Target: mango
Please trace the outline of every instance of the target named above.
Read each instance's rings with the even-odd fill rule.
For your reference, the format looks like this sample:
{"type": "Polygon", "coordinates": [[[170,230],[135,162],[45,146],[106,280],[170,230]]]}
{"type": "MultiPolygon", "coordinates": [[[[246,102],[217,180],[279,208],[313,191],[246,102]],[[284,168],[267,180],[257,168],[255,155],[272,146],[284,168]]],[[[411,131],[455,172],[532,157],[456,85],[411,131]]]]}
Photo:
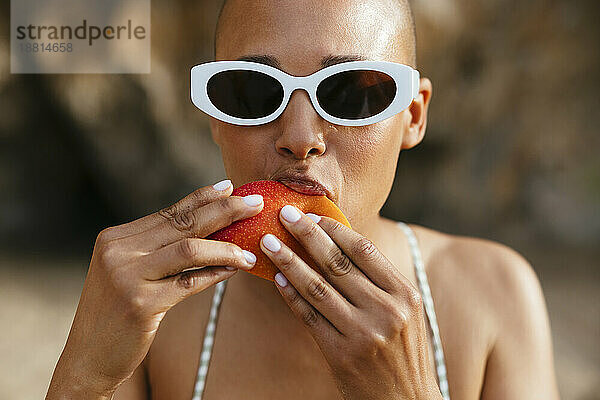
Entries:
{"type": "Polygon", "coordinates": [[[289,247],[312,268],[319,273],[319,269],[312,258],[303,247],[287,230],[280,221],[279,216],[280,210],[289,203],[305,213],[312,213],[322,216],[330,217],[349,227],[350,224],[339,208],[329,199],[323,195],[309,195],[298,192],[277,181],[263,180],[248,183],[234,189],[231,195],[238,196],[244,196],[252,194],[259,194],[263,196],[264,202],[263,210],[255,216],[242,220],[236,221],[230,225],[208,236],[207,239],[224,241],[234,243],[243,249],[251,252],[256,255],[257,259],[255,266],[247,272],[267,280],[274,281],[274,276],[279,270],[263,252],[260,248],[260,239],[267,233],[273,234],[289,247]]]}

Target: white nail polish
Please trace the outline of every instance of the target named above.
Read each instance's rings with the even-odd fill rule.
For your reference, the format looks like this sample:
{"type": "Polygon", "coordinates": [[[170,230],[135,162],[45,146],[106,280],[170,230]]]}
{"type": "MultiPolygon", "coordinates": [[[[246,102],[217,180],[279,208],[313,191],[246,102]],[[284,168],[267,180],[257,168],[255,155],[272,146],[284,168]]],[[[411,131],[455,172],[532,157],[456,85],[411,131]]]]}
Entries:
{"type": "Polygon", "coordinates": [[[262,240],[263,244],[268,250],[272,252],[276,252],[280,250],[281,249],[281,245],[279,241],[275,236],[271,234],[268,234],[264,236],[262,240]]]}
{"type": "Polygon", "coordinates": [[[275,279],[278,284],[282,287],[288,286],[287,285],[288,281],[285,276],[281,273],[280,272],[275,275],[275,279]]]}
{"type": "Polygon", "coordinates": [[[282,217],[286,220],[291,223],[297,222],[301,217],[301,215],[297,209],[294,206],[290,205],[286,205],[282,208],[281,213],[282,217]]]}
{"type": "Polygon", "coordinates": [[[226,179],[228,180],[223,180],[214,184],[213,187],[214,189],[219,191],[223,191],[229,188],[232,184],[231,180],[226,179]]]}
{"type": "Polygon", "coordinates": [[[243,254],[245,258],[248,263],[253,264],[255,263],[257,259],[255,255],[251,252],[244,250],[242,250],[243,254]]]}
{"type": "Polygon", "coordinates": [[[228,270],[234,270],[237,268],[229,266],[228,266],[224,267],[228,270]]]}
{"type": "Polygon", "coordinates": [[[311,213],[307,213],[306,215],[312,220],[316,223],[318,224],[321,219],[321,216],[311,213]]]}
{"type": "Polygon", "coordinates": [[[263,202],[263,195],[254,194],[243,197],[243,201],[244,201],[246,205],[253,207],[260,206],[263,202]]]}

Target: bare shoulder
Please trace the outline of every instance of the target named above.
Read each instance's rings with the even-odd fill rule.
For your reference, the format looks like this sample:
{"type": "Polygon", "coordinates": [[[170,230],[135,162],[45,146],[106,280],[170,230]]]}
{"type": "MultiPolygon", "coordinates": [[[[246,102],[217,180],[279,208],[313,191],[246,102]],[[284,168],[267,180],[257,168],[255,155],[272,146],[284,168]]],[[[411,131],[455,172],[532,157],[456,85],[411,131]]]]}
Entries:
{"type": "Polygon", "coordinates": [[[442,275],[444,279],[449,279],[453,282],[463,281],[467,284],[474,285],[481,291],[487,294],[490,301],[495,302],[497,306],[505,307],[512,301],[518,301],[518,298],[506,298],[511,295],[523,295],[532,290],[538,289],[539,281],[533,267],[525,257],[507,245],[487,239],[443,233],[432,229],[416,225],[410,225],[414,230],[422,252],[428,275],[435,276],[442,275]]]}
{"type": "MultiPolygon", "coordinates": [[[[455,305],[467,307],[471,311],[479,309],[489,325],[492,336],[496,336],[500,330],[505,334],[512,332],[516,335],[520,335],[533,324],[538,327],[544,327],[546,312],[544,299],[538,276],[530,263],[523,255],[506,245],[492,240],[466,236],[452,235],[421,226],[410,225],[414,230],[423,253],[424,262],[433,292],[444,293],[453,293],[444,296],[453,299],[455,305]]],[[[495,337],[490,337],[490,348],[495,342],[495,337]]]]}
{"type": "Polygon", "coordinates": [[[559,399],[555,376],[550,325],[544,297],[538,276],[530,263],[523,255],[506,245],[487,239],[447,234],[421,226],[411,225],[417,237],[434,301],[447,363],[451,392],[458,396],[492,400],[510,398],[536,398],[559,399]],[[462,386],[459,382],[471,382],[462,386]]]}

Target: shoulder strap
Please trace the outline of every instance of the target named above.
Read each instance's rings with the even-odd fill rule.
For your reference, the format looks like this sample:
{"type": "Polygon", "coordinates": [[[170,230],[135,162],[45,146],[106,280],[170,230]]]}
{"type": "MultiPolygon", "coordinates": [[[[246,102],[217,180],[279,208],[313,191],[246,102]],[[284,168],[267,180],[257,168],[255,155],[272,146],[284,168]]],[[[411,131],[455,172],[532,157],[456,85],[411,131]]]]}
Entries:
{"type": "Polygon", "coordinates": [[[418,244],[416,237],[412,229],[404,222],[398,220],[398,224],[407,236],[416,272],[417,279],[423,298],[424,307],[433,335],[433,339],[434,355],[440,390],[444,400],[450,400],[447,379],[445,362],[438,324],[434,308],[434,304],[418,244]]]}
{"type": "Polygon", "coordinates": [[[204,388],[212,351],[215,334],[217,319],[220,308],[221,302],[228,280],[224,280],[216,284],[211,306],[208,324],[207,323],[203,344],[194,390],[194,392],[192,400],[201,400],[204,388]]]}

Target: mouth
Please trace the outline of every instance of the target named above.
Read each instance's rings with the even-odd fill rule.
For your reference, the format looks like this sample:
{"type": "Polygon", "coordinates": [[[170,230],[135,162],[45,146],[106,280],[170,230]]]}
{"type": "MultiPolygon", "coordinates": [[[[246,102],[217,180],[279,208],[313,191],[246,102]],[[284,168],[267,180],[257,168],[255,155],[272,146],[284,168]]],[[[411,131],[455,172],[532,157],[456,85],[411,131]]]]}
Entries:
{"type": "Polygon", "coordinates": [[[326,196],[329,200],[333,201],[333,197],[331,191],[325,186],[318,181],[314,179],[304,176],[299,175],[295,176],[291,175],[287,175],[274,179],[282,183],[291,189],[297,192],[308,195],[317,195],[326,196]]]}

